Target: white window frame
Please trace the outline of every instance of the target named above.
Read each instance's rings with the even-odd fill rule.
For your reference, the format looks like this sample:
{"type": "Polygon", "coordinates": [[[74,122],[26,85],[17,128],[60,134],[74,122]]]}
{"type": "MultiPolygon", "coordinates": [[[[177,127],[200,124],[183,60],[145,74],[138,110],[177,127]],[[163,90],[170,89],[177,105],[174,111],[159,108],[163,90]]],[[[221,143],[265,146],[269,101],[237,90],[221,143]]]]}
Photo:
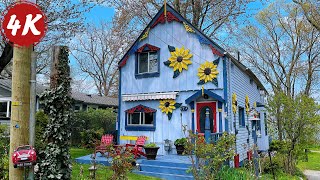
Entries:
{"type": "MultiPolygon", "coordinates": [[[[132,124],[132,114],[128,114],[127,119],[127,125],[130,126],[154,126],[153,122],[152,124],[145,124],[145,113],[143,112],[135,112],[133,113],[138,113],[140,114],[139,119],[139,124],[132,124]]],[[[156,112],[152,112],[152,113],[154,117],[154,113],[156,112]]]]}
{"type": "Polygon", "coordinates": [[[158,61],[159,61],[158,55],[157,53],[159,52],[155,51],[149,51],[147,52],[143,52],[138,54],[138,74],[143,74],[152,73],[156,73],[158,72],[158,68],[160,67],[157,67],[157,70],[153,72],[150,72],[150,53],[156,53],[157,55],[157,64],[158,62],[157,66],[160,66],[159,65],[158,61]],[[147,59],[148,66],[148,70],[149,71],[145,72],[140,73],[140,55],[142,54],[148,54],[148,61],[147,59]]]}

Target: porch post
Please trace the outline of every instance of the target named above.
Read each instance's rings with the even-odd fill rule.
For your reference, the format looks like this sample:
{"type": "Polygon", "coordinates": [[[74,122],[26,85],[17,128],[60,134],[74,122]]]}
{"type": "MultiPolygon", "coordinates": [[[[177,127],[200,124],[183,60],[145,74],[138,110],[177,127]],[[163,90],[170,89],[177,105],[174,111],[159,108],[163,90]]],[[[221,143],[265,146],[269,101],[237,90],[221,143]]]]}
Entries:
{"type": "Polygon", "coordinates": [[[10,101],[7,101],[7,106],[6,117],[10,117],[10,101]]]}
{"type": "Polygon", "coordinates": [[[209,108],[206,108],[206,112],[205,125],[205,137],[206,143],[210,143],[210,136],[211,132],[210,127],[209,110],[209,108]]]}
{"type": "Polygon", "coordinates": [[[194,132],[195,134],[195,129],[194,114],[194,110],[195,112],[194,107],[194,101],[192,101],[192,103],[191,101],[189,105],[191,108],[192,117],[191,120],[192,124],[191,125],[193,126],[191,126],[193,134],[194,132]]]}
{"type": "Polygon", "coordinates": [[[222,102],[218,101],[218,105],[219,119],[219,132],[220,132],[224,131],[222,129],[222,102]]]}

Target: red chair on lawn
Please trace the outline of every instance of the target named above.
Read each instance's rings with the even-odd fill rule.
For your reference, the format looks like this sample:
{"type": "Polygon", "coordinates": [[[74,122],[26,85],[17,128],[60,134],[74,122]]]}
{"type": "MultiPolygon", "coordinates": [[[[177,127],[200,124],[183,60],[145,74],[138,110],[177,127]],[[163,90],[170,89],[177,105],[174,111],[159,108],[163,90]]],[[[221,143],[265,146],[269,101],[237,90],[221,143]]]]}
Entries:
{"type": "Polygon", "coordinates": [[[131,151],[134,155],[135,160],[136,158],[141,156],[141,155],[146,157],[146,155],[143,151],[143,148],[145,143],[147,139],[147,137],[145,136],[139,136],[137,139],[135,144],[126,144],[126,148],[133,147],[131,151]]]}
{"type": "Polygon", "coordinates": [[[104,155],[107,151],[108,150],[107,146],[109,146],[113,144],[113,135],[109,134],[105,135],[103,135],[101,139],[101,144],[95,148],[95,155],[98,151],[99,152],[102,154],[103,157],[104,155]]]}

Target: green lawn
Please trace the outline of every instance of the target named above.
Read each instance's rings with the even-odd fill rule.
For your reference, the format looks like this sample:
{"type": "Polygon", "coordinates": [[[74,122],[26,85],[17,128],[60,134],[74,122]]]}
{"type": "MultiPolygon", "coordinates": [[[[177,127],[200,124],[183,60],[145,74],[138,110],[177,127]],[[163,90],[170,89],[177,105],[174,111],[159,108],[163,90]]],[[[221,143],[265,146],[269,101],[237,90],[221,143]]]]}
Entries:
{"type": "MultiPolygon", "coordinates": [[[[71,179],[81,180],[85,180],[89,179],[89,171],[88,169],[93,165],[85,164],[80,164],[73,162],[72,167],[72,177],[71,179]],[[83,170],[83,174],[80,173],[80,172],[81,166],[83,170]]],[[[107,180],[112,174],[112,170],[110,170],[110,167],[104,166],[99,165],[96,174],[96,180],[107,180]]],[[[76,158],[87,155],[93,153],[93,150],[83,149],[75,148],[71,148],[70,151],[70,153],[73,161],[76,158]]],[[[150,177],[136,174],[132,173],[131,172],[128,176],[129,180],[142,180],[146,179],[155,180],[159,180],[159,178],[150,177]]]]}
{"type": "Polygon", "coordinates": [[[297,167],[302,171],[307,170],[305,169],[312,170],[319,170],[320,172],[320,153],[316,152],[311,152],[309,153],[308,154],[308,162],[299,161],[297,167]]]}
{"type": "Polygon", "coordinates": [[[91,149],[75,148],[71,148],[70,150],[71,158],[73,159],[83,156],[90,154],[94,153],[93,152],[93,148],[91,151],[91,149]]]}
{"type": "MultiPolygon", "coordinates": [[[[300,180],[300,177],[296,176],[291,176],[287,174],[276,174],[276,179],[279,180],[300,180]]],[[[261,178],[259,179],[266,180],[273,180],[273,175],[271,174],[263,174],[261,178]]]]}

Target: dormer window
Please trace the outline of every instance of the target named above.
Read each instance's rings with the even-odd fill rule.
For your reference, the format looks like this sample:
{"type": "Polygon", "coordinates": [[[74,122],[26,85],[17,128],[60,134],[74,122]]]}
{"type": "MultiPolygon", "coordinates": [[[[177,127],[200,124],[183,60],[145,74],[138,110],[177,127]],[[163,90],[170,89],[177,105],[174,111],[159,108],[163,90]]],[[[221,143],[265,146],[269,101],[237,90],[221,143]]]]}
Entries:
{"type": "Polygon", "coordinates": [[[138,74],[151,73],[159,72],[158,71],[158,53],[156,52],[145,52],[143,53],[139,53],[138,56],[138,74]]]}
{"type": "Polygon", "coordinates": [[[153,46],[149,44],[145,44],[137,50],[136,55],[136,68],[135,72],[136,78],[140,78],[157,77],[160,75],[160,48],[153,46]]]}

